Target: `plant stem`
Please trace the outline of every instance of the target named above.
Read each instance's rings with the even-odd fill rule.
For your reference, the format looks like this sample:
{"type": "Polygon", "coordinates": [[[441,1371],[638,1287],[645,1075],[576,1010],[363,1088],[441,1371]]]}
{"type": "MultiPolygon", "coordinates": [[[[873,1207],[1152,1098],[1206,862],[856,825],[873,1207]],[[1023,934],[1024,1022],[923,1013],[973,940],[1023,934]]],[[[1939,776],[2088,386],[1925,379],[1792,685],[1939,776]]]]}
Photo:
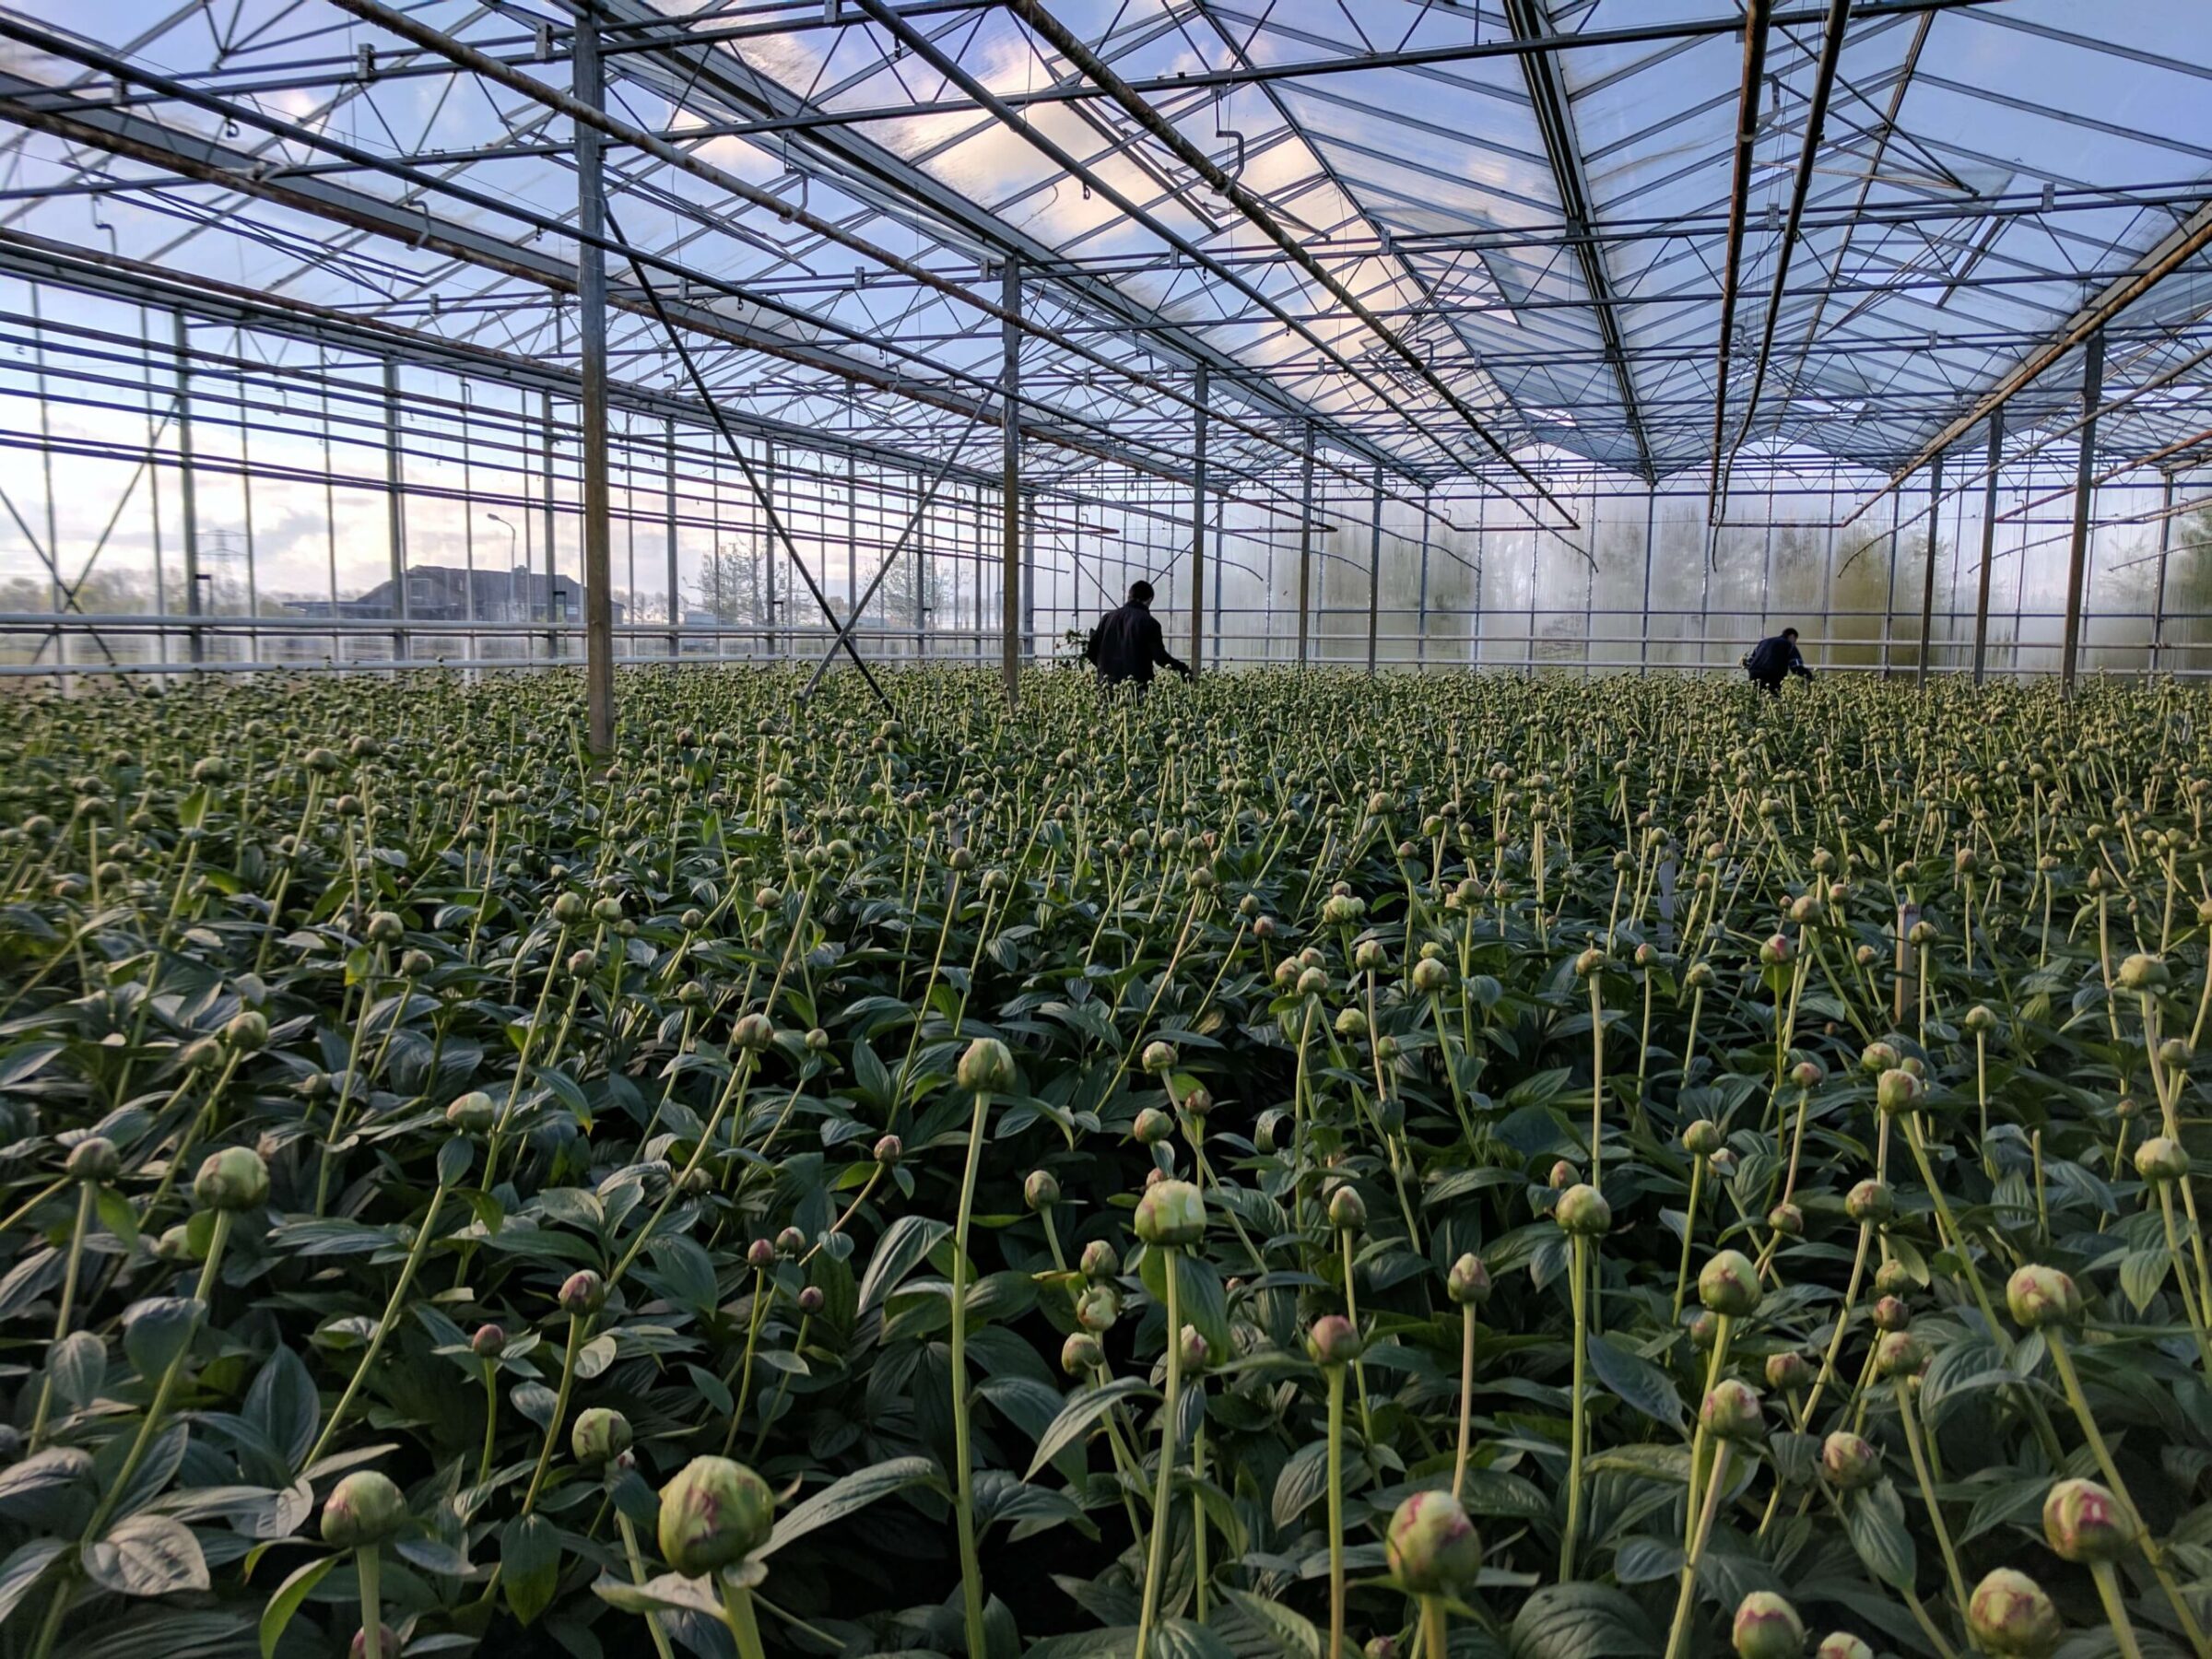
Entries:
{"type": "MultiPolygon", "coordinates": [[[[961,1563],[964,1619],[970,1659],[982,1659],[985,1652],[984,1600],[973,1506],[973,1480],[966,1360],[967,1314],[970,1229],[986,1124],[989,1092],[976,1091],[954,1239],[950,1362],[956,1469],[958,1538],[961,1563]]],[[[1172,1255],[1169,1259],[1171,1310],[1170,1352],[1175,1352],[1172,1315],[1172,1255]]]]}
{"type": "Polygon", "coordinates": [[[1328,1398],[1326,1476],[1330,1593],[1330,1632],[1329,1659],[1343,1659],[1345,1645],[1346,1606],[1346,1580],[1343,1536],[1343,1475],[1342,1453],[1346,1367],[1338,1364],[1327,1367],[1328,1398]]]}
{"type": "Polygon", "coordinates": [[[419,1228],[375,1330],[331,1417],[301,1466],[302,1472],[319,1461],[338,1431],[382,1347],[431,1239],[447,1190],[442,1182],[434,1194],[431,1205],[419,1228]]]}
{"type": "Polygon", "coordinates": [[[1724,1441],[1717,1450],[1712,1477],[1695,1522],[1694,1534],[1682,1568],[1677,1602],[1665,1651],[1666,1659],[1677,1659],[1688,1632],[1694,1604],[1694,1593],[1699,1567],[1717,1510],[1720,1493],[1724,1488],[1731,1446],[1724,1441]]]}
{"type": "Polygon", "coordinates": [[[1453,1495],[1457,1500],[1462,1495],[1469,1457],[1471,1436],[1471,1397],[1474,1370],[1477,1322],[1476,1308],[1471,1302],[1463,1309],[1463,1331],[1459,1423],[1453,1495]]]}
{"type": "Polygon", "coordinates": [[[1420,1623],[1422,1634],[1424,1659],[1447,1659],[1446,1616],[1441,1597],[1425,1594],[1420,1599],[1420,1623]]]}
{"type": "Polygon", "coordinates": [[[1964,1618],[1969,1602],[1968,1592],[1947,1524],[1943,1519],[1907,1378],[1900,1374],[1894,1380],[1895,1401],[1922,1497],[1941,1550],[1959,1616],[1964,1618]]]}
{"type": "Polygon", "coordinates": [[[1158,1616],[1160,1595],[1165,1578],[1168,1538],[1171,1524],[1171,1489],[1178,1443],[1182,1346],[1178,1278],[1178,1250],[1172,1246],[1162,1246],[1162,1261],[1166,1295],[1167,1353],[1162,1439],[1135,1659],[1147,1659],[1151,1633],[1158,1616]]]}
{"type": "MultiPolygon", "coordinates": [[[[616,1518],[633,1584],[643,1584],[647,1578],[632,1523],[618,1507],[616,1518]]],[[[666,1633],[662,1628],[657,1614],[649,1612],[644,1617],[658,1659],[674,1659],[666,1633]]]]}
{"type": "MultiPolygon", "coordinates": [[[[731,1584],[726,1578],[718,1576],[716,1580],[724,1608],[724,1622],[731,1632],[741,1659],[766,1659],[748,1589],[731,1584]]],[[[980,1649],[971,1659],[981,1659],[980,1649]]]]}
{"type": "Polygon", "coordinates": [[[51,1407],[53,1386],[53,1357],[68,1335],[72,1308],[79,1278],[83,1244],[96,1202],[96,1182],[87,1181],[80,1182],[79,1200],[67,1254],[64,1283],[59,1298],[53,1335],[28,1441],[28,1450],[34,1453],[40,1449],[51,1407]]]}
{"type": "Polygon", "coordinates": [[[2115,1570],[2111,1562],[2100,1560],[2090,1563],[2091,1572],[2123,1659],[2142,1659],[2140,1648],[2120,1592],[2115,1570]]]}
{"type": "Polygon", "coordinates": [[[1571,1582],[1582,1507],[1582,1468],[1586,1431],[1585,1388],[1587,1330],[1587,1292],[1585,1281],[1589,1264],[1588,1237],[1581,1232],[1572,1235],[1570,1286],[1573,1322],[1572,1393],[1571,1406],[1571,1444],[1567,1519],[1561,1546],[1560,1583],[1571,1582]]]}
{"type": "Polygon", "coordinates": [[[355,1550],[360,1606],[367,1659],[383,1659],[381,1618],[381,1545],[369,1544],[355,1550]]]}

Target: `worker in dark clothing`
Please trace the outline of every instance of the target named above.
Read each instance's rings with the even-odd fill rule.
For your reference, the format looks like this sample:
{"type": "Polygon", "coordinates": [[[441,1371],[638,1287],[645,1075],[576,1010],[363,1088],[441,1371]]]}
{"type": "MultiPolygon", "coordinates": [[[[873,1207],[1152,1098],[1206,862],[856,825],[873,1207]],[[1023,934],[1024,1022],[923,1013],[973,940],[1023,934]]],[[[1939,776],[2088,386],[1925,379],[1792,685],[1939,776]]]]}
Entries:
{"type": "Polygon", "coordinates": [[[1110,687],[1131,681],[1142,688],[1151,682],[1155,666],[1171,667],[1188,679],[1193,677],[1191,667],[1166,651],[1160,625],[1148,610],[1154,589],[1141,579],[1131,585],[1127,603],[1106,615],[1092,629],[1086,649],[1086,658],[1099,669],[1103,683],[1110,687]]]}
{"type": "Polygon", "coordinates": [[[1771,695],[1778,695],[1784,677],[1793,674],[1809,682],[1812,677],[1798,648],[1798,631],[1794,628],[1785,628],[1780,634],[1761,640],[1741,661],[1751,680],[1771,695]]]}

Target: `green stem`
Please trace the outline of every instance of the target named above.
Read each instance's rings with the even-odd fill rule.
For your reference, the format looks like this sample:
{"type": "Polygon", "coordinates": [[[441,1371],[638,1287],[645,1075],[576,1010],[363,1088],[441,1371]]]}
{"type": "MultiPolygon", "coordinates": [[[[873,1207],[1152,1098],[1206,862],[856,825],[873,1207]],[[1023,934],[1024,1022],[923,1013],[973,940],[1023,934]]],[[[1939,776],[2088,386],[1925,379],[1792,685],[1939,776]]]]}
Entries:
{"type": "MultiPolygon", "coordinates": [[[[956,1468],[958,1539],[961,1564],[964,1621],[970,1659],[982,1659],[986,1652],[983,1586],[974,1515],[973,1479],[966,1359],[970,1230],[990,1098],[986,1090],[976,1091],[957,1218],[952,1278],[952,1318],[950,1338],[950,1362],[956,1468]]],[[[1170,1355],[1175,1350],[1172,1317],[1172,1255],[1169,1259],[1171,1308],[1170,1355]]],[[[1139,1658],[1144,1653],[1140,1631],[1139,1658]]]]}
{"type": "Polygon", "coordinates": [[[54,1331],[29,1439],[29,1449],[32,1453],[40,1450],[51,1407],[53,1385],[53,1356],[67,1337],[75,1296],[79,1279],[83,1243],[96,1203],[96,1182],[87,1181],[80,1182],[80,1196],[66,1260],[64,1283],[59,1298],[54,1331]]]}
{"type": "Polygon", "coordinates": [[[2100,1560],[2090,1563],[2091,1572],[2123,1659],[2142,1659],[2141,1651],[2118,1586],[2116,1571],[2111,1562],[2100,1560]]]}
{"type": "Polygon", "coordinates": [[[1947,1524],[1943,1519],[1917,1418],[1916,1405],[1911,1394],[1908,1379],[1900,1374],[1894,1381],[1895,1401],[1919,1488],[1946,1565],[1959,1616],[1964,1618],[1969,1603],[1968,1592],[1947,1524]]]}
{"type": "Polygon", "coordinates": [[[1724,1441],[1716,1451],[1712,1480],[1707,1487],[1704,1500],[1694,1521],[1694,1535],[1682,1568],[1678,1596],[1665,1651],[1666,1659],[1677,1659],[1687,1635],[1694,1605],[1697,1573],[1717,1510],[1720,1495],[1724,1485],[1730,1445],[1724,1441]]]}
{"type": "Polygon", "coordinates": [[[1461,1497],[1468,1464],[1471,1440],[1471,1403],[1477,1329],[1476,1308],[1470,1303],[1464,1308],[1459,1423],[1453,1494],[1455,1500],[1461,1497]]]}
{"type": "Polygon", "coordinates": [[[1343,1535],[1343,1462],[1342,1455],[1346,1367],[1335,1363],[1327,1368],[1328,1392],[1327,1442],[1327,1516],[1331,1617],[1329,1659],[1344,1659],[1346,1618],[1346,1579],[1343,1535]]]}
{"type": "Polygon", "coordinates": [[[1171,1529],[1171,1489],[1177,1452],[1181,1376],[1181,1325],[1176,1247],[1162,1246],[1162,1261],[1166,1297],[1167,1353],[1162,1439],[1135,1659],[1147,1659],[1150,1636],[1158,1616],[1161,1590],[1166,1575],[1168,1536],[1171,1529]]]}
{"type": "Polygon", "coordinates": [[[357,1548],[356,1560],[361,1613],[367,1659],[383,1659],[382,1652],[381,1613],[381,1546],[371,1544],[357,1548]]]}
{"type": "MultiPolygon", "coordinates": [[[[647,1576],[632,1523],[618,1507],[616,1517],[633,1585],[645,1583],[647,1576]]],[[[644,1617],[658,1659],[674,1659],[668,1639],[655,1613],[648,1612],[644,1617]]]]}
{"type": "Polygon", "coordinates": [[[382,1349],[434,1232],[438,1216],[448,1189],[441,1183],[419,1228],[375,1330],[329,1420],[301,1466],[302,1471],[312,1467],[324,1455],[338,1430],[382,1349]]]}
{"type": "Polygon", "coordinates": [[[733,1584],[725,1578],[718,1577],[716,1581],[724,1607],[724,1622],[731,1632],[741,1659],[766,1659],[749,1590],[733,1584]]]}
{"type": "Polygon", "coordinates": [[[1585,1387],[1587,1333],[1587,1274],[1589,1256],[1587,1235],[1579,1232],[1572,1235],[1570,1286],[1575,1345],[1572,1364],[1572,1391],[1571,1406],[1571,1443],[1567,1519],[1561,1546],[1560,1583],[1571,1582],[1582,1509],[1582,1469],[1586,1432],[1585,1387]]]}
{"type": "Polygon", "coordinates": [[[535,1467],[521,1510],[524,1517],[532,1513],[564,1423],[573,1385],[576,1362],[588,1318],[584,1314],[571,1313],[562,1368],[554,1413],[546,1429],[535,1467]]]}

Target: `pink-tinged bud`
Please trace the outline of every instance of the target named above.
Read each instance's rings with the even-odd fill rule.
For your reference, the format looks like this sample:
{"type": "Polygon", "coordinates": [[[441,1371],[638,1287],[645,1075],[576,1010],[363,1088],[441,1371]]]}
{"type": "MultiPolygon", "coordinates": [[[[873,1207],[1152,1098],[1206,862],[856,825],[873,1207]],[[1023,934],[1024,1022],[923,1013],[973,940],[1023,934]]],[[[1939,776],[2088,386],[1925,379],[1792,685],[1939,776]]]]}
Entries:
{"type": "Polygon", "coordinates": [[[2043,1531],[2052,1549],[2065,1560],[2079,1563],[2109,1562],[2119,1559],[2134,1548],[2140,1528],[2109,1488],[2085,1478],[2060,1480],[2051,1488],[2042,1509],[2043,1531]]]}
{"type": "Polygon", "coordinates": [[[1853,1220],[1864,1223],[1887,1221],[1895,1211],[1894,1193],[1884,1182],[1867,1178],[1856,1183],[1847,1195],[1845,1203],[1846,1213],[1853,1220]]]}
{"type": "Polygon", "coordinates": [[[1709,1157],[1722,1148],[1725,1144],[1723,1133],[1717,1124],[1707,1119],[1699,1119],[1691,1123],[1682,1131],[1681,1141],[1684,1147],[1695,1157],[1709,1157]]]}
{"type": "Polygon", "coordinates": [[[2025,1328],[2037,1329],[2048,1324],[2069,1326],[2078,1323],[2083,1315],[2083,1300],[2074,1280],[2062,1270],[2030,1264],[2015,1271],[2006,1283],[2006,1302],[2013,1318],[2025,1328]]]}
{"type": "Polygon", "coordinates": [[[2055,1648],[2064,1631],[2055,1607],[2036,1581],[2015,1570],[2000,1568],[1985,1576],[1971,1594],[1967,1612],[1970,1630],[1980,1645],[2002,1659],[2038,1659],[2055,1648]]]}
{"type": "Polygon", "coordinates": [[[1724,1250],[1712,1256],[1699,1273],[1698,1290],[1701,1305],[1717,1315],[1734,1318],[1746,1317],[1756,1312],[1762,1296],[1758,1272],[1751,1261],[1736,1250],[1724,1250]]]}
{"type": "Polygon", "coordinates": [[[1804,1355],[1792,1351],[1786,1351],[1770,1356],[1765,1362],[1764,1371],[1769,1387],[1785,1392],[1808,1385],[1814,1378],[1815,1369],[1804,1355]]]}
{"type": "Polygon", "coordinates": [[[1825,1636],[1815,1650],[1816,1659],[1876,1659],[1875,1650],[1860,1638],[1849,1632],[1836,1631],[1825,1636]]]}
{"type": "Polygon", "coordinates": [[[1199,1188],[1189,1182],[1167,1179],[1149,1188],[1138,1202],[1133,1226],[1138,1239],[1148,1246],[1177,1248],[1192,1246],[1202,1240],[1208,1217],[1199,1188]]]}
{"type": "Polygon", "coordinates": [[[1325,1367],[1345,1365],[1358,1358],[1361,1347],[1358,1332],[1349,1320],[1341,1315],[1324,1315],[1314,1322],[1309,1332],[1307,1345],[1309,1354],[1314,1361],[1325,1367]]]}
{"type": "Polygon", "coordinates": [[[1700,1421],[1709,1433],[1723,1441],[1750,1441],[1758,1439],[1763,1430],[1763,1407],[1759,1392],[1738,1379],[1723,1377],[1706,1394],[1700,1409],[1700,1421]]]}
{"type": "Polygon", "coordinates": [[[588,1315],[598,1312],[606,1301],[606,1288],[600,1275],[591,1270],[579,1270],[564,1281],[557,1295],[558,1306],[572,1315],[588,1315]]]}
{"type": "Polygon", "coordinates": [[[740,1560],[767,1542],[773,1530],[774,1496],[764,1481],[749,1468],[720,1456],[698,1456],[661,1488],[657,1535],[662,1554],[678,1574],[697,1578],[740,1560]]]}
{"type": "Polygon", "coordinates": [[[1872,1444],[1857,1434],[1840,1430],[1829,1435],[1823,1443],[1821,1456],[1823,1471],[1830,1482],[1843,1489],[1853,1489],[1870,1485],[1880,1477],[1882,1466],[1880,1454],[1872,1444]]]}
{"type": "Polygon", "coordinates": [[[470,1345],[473,1354],[481,1359],[496,1359],[503,1352],[507,1340],[507,1335],[502,1326],[496,1324],[487,1324],[478,1327],[472,1336],[470,1345]]]}
{"type": "Polygon", "coordinates": [[[1800,1618],[1787,1599],[1772,1592],[1756,1591],[1747,1594],[1739,1604],[1732,1626],[1732,1642],[1739,1659],[1801,1659],[1806,1634],[1800,1618]]]}
{"type": "Polygon", "coordinates": [[[1473,1584],[1480,1570],[1483,1551],[1480,1537],[1459,1501],[1444,1491],[1427,1491],[1412,1494],[1398,1506],[1388,1527],[1385,1556],[1393,1577],[1408,1592],[1417,1595],[1456,1594],[1473,1584]]]}
{"type": "Polygon", "coordinates": [[[1610,1206],[1596,1188],[1585,1183],[1571,1187],[1560,1195],[1554,1212],[1555,1218],[1563,1230],[1571,1235],[1585,1237],[1602,1236],[1610,1230],[1612,1219],[1610,1206]]]}
{"type": "Polygon", "coordinates": [[[1458,1257],[1447,1275],[1447,1294],[1454,1305],[1480,1307],[1488,1300],[1492,1290],[1492,1283],[1485,1264],[1477,1255],[1470,1253],[1458,1257]]]}
{"type": "Polygon", "coordinates": [[[1877,1079],[1877,1100],[1878,1110],[1885,1114],[1893,1115],[1912,1110],[1921,1097],[1922,1086],[1919,1077],[1900,1067],[1883,1071],[1877,1079]]]}

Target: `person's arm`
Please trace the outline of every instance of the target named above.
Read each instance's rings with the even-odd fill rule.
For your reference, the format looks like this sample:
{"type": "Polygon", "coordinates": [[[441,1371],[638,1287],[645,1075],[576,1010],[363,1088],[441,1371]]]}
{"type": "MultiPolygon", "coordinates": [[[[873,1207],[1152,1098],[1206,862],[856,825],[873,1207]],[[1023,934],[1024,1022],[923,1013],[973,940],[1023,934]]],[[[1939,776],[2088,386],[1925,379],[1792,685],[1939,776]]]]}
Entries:
{"type": "Polygon", "coordinates": [[[1170,667],[1188,679],[1194,677],[1191,667],[1165,649],[1163,632],[1158,620],[1147,614],[1145,620],[1145,631],[1149,661],[1157,665],[1170,667]]]}
{"type": "Polygon", "coordinates": [[[1799,648],[1793,644],[1791,651],[1790,672],[1809,682],[1813,677],[1799,648]]]}

